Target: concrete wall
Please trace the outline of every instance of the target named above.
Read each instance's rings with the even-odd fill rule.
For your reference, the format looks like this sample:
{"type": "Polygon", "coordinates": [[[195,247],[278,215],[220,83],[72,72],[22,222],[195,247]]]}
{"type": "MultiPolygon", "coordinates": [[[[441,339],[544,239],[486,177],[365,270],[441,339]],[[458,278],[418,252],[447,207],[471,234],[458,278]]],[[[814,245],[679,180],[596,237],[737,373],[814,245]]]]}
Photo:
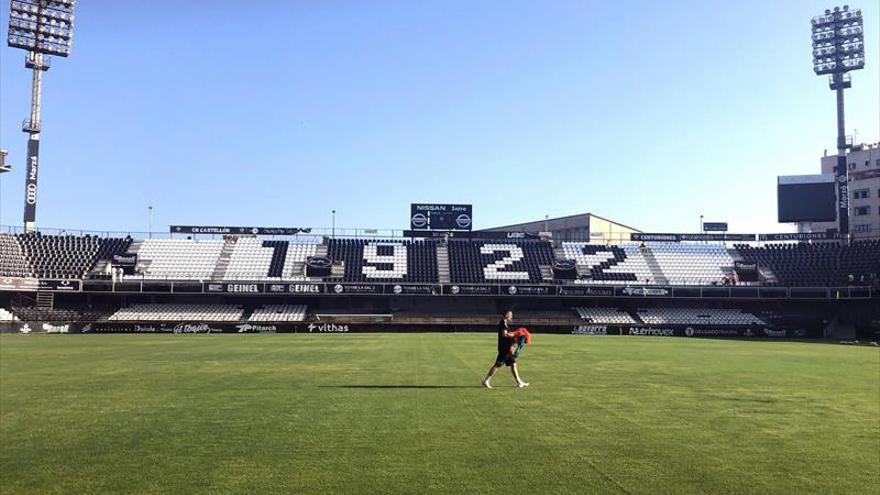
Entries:
{"type": "Polygon", "coordinates": [[[555,242],[568,241],[590,242],[599,244],[629,242],[631,233],[640,231],[591,214],[581,214],[562,217],[497,227],[483,230],[492,231],[525,232],[536,233],[550,231],[555,242]]]}
{"type": "Polygon", "coordinates": [[[594,216],[590,218],[590,242],[596,244],[618,244],[626,242],[630,242],[630,234],[639,232],[639,231],[612,221],[594,216]]]}

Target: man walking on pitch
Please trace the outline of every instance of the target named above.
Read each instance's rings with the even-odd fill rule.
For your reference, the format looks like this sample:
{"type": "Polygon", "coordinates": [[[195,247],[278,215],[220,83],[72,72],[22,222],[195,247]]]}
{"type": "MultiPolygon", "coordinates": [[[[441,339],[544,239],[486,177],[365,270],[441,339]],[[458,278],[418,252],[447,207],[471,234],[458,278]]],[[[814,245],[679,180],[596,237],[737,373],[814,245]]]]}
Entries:
{"type": "Polygon", "coordinates": [[[513,313],[509,310],[504,313],[503,319],[498,323],[498,352],[495,363],[489,370],[486,376],[482,381],[482,385],[487,388],[491,388],[490,380],[497,370],[502,366],[509,366],[511,370],[518,387],[523,388],[529,386],[529,383],[522,381],[519,375],[516,361],[515,348],[515,342],[512,325],[513,313]]]}

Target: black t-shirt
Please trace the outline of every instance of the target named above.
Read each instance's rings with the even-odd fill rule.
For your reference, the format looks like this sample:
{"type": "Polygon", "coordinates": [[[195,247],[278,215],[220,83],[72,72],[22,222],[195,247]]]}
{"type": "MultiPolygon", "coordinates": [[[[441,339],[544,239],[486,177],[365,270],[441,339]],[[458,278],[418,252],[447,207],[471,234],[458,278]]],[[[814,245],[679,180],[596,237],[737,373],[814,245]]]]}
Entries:
{"type": "Polygon", "coordinates": [[[514,343],[514,339],[510,337],[506,337],[504,334],[505,331],[513,331],[505,320],[502,319],[498,325],[498,351],[505,354],[509,352],[510,348],[514,343]]]}

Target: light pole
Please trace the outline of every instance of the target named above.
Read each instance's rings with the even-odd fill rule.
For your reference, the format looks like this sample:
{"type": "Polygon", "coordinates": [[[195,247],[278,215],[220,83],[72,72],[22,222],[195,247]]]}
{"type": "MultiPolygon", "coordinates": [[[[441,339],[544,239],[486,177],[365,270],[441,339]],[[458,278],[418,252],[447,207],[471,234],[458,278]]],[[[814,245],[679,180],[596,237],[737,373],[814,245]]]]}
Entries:
{"type": "Polygon", "coordinates": [[[149,219],[148,236],[150,238],[152,238],[153,225],[153,208],[152,206],[148,206],[148,215],[149,219]]]}
{"type": "Polygon", "coordinates": [[[844,89],[851,87],[851,78],[847,72],[864,68],[865,60],[862,13],[860,9],[851,10],[846,5],[842,8],[836,7],[832,10],[826,9],[824,14],[811,18],[814,73],[818,75],[829,75],[829,87],[836,92],[837,114],[837,162],[835,173],[837,185],[839,234],[845,241],[849,236],[849,201],[846,156],[847,146],[845,132],[844,107],[844,89]]]}
{"type": "MultiPolygon", "coordinates": [[[[6,157],[8,153],[6,149],[0,149],[0,176],[1,178],[3,173],[7,173],[12,171],[11,166],[6,165],[6,157]]],[[[2,223],[2,196],[0,196],[0,223],[2,223]]],[[[0,183],[0,195],[2,195],[2,183],[0,183]]]]}
{"type": "Polygon", "coordinates": [[[25,232],[34,231],[37,196],[38,162],[41,124],[40,119],[41,106],[42,76],[50,67],[49,55],[67,57],[70,53],[73,31],[75,0],[12,0],[10,4],[9,28],[7,41],[9,46],[26,50],[25,66],[33,71],[32,84],[30,118],[22,123],[22,131],[29,134],[25,175],[25,199],[23,219],[25,232]]]}
{"type": "Polygon", "coordinates": [[[334,208],[332,211],[331,209],[332,217],[331,237],[331,238],[335,239],[335,217],[336,211],[334,208]]]}
{"type": "Polygon", "coordinates": [[[704,215],[701,214],[700,216],[699,231],[702,233],[704,233],[704,215]]]}

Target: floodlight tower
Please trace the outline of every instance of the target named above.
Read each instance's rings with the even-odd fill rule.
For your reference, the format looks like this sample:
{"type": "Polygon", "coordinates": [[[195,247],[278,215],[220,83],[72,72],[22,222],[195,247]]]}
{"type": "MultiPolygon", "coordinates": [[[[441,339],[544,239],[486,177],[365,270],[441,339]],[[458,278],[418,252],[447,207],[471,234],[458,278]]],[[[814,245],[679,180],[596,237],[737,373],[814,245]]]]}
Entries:
{"type": "Polygon", "coordinates": [[[27,161],[25,171],[25,198],[23,219],[25,231],[30,232],[34,230],[37,197],[38,161],[41,124],[40,120],[42,81],[42,74],[50,68],[50,55],[65,57],[69,55],[72,42],[75,0],[11,0],[8,36],[8,46],[26,50],[25,67],[33,70],[30,118],[22,123],[22,131],[29,135],[27,150],[27,161]]]}
{"type": "Polygon", "coordinates": [[[846,153],[848,146],[845,133],[844,106],[844,89],[851,87],[851,80],[848,71],[862,69],[865,63],[864,39],[862,14],[860,9],[851,9],[845,4],[842,8],[826,9],[824,14],[812,18],[812,39],[814,72],[818,75],[829,75],[829,88],[836,91],[837,105],[837,146],[838,152],[835,173],[837,185],[839,232],[843,239],[849,238],[849,204],[846,153]]]}

